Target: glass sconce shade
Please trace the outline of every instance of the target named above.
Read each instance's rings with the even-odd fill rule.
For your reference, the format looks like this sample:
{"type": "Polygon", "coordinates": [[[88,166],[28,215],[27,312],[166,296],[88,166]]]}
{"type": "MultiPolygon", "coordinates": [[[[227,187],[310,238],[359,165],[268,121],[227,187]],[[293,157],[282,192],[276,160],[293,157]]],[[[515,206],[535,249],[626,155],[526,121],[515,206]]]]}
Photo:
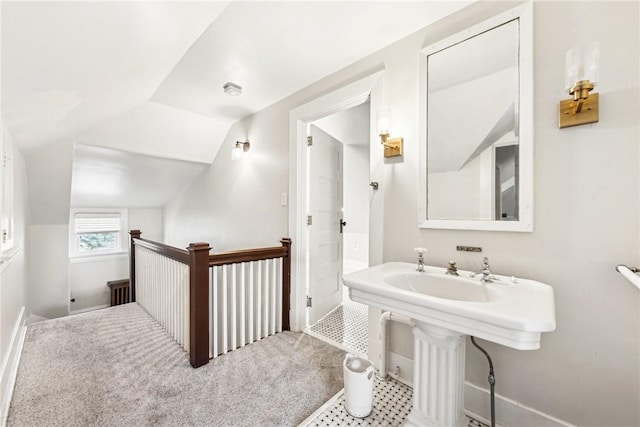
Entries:
{"type": "Polygon", "coordinates": [[[388,108],[381,108],[377,114],[377,126],[378,134],[389,134],[391,123],[390,112],[388,108]]]}
{"type": "Polygon", "coordinates": [[[240,160],[242,159],[244,152],[249,151],[250,147],[250,143],[248,139],[243,142],[244,141],[236,141],[234,148],[232,150],[231,157],[233,161],[240,160]]]}
{"type": "Polygon", "coordinates": [[[243,154],[243,149],[240,147],[237,146],[232,149],[231,158],[234,161],[240,160],[242,158],[243,154]]]}
{"type": "Polygon", "coordinates": [[[588,81],[595,86],[598,81],[598,74],[600,50],[600,44],[597,42],[591,42],[591,43],[577,47],[568,51],[566,55],[566,71],[565,90],[570,92],[578,82],[588,81]]]}

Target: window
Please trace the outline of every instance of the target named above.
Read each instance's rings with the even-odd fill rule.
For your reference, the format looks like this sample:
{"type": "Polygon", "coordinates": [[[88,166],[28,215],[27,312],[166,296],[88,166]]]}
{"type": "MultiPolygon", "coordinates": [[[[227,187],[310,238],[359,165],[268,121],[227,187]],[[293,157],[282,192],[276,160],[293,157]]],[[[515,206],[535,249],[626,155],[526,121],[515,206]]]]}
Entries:
{"type": "Polygon", "coordinates": [[[123,209],[74,209],[71,214],[70,235],[70,256],[82,256],[108,254],[124,252],[127,250],[127,243],[126,234],[127,226],[126,221],[127,211],[123,209]]]}

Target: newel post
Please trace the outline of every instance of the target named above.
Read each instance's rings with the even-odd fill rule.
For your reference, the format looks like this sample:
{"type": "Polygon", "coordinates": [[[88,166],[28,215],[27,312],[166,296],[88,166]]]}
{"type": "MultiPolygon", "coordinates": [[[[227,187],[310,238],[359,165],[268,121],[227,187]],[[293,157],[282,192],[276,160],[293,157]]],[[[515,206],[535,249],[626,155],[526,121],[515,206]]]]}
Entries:
{"type": "Polygon", "coordinates": [[[192,367],[196,368],[209,362],[209,252],[211,248],[208,243],[191,243],[188,248],[190,259],[190,312],[189,317],[190,327],[189,356],[192,367]]]}
{"type": "Polygon", "coordinates": [[[129,268],[130,272],[129,282],[130,290],[130,302],[136,302],[136,295],[135,290],[136,282],[136,274],[135,251],[135,244],[134,239],[141,239],[141,230],[130,230],[130,264],[129,268]]]}
{"type": "Polygon", "coordinates": [[[282,306],[282,330],[290,330],[290,300],[291,278],[291,246],[292,242],[290,238],[283,238],[281,241],[282,246],[286,249],[286,253],[283,257],[282,266],[282,299],[283,297],[282,306]]]}

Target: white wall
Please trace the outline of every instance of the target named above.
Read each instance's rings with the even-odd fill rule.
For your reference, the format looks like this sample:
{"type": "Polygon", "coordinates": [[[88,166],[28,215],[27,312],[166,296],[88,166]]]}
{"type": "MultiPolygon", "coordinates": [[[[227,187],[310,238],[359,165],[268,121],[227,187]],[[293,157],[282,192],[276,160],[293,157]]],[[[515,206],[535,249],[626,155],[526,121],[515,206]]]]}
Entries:
{"type": "Polygon", "coordinates": [[[143,238],[159,242],[163,242],[163,231],[162,208],[137,208],[135,209],[128,209],[128,228],[131,230],[141,230],[143,238]]]}
{"type": "MultiPolygon", "coordinates": [[[[115,256],[93,257],[89,260],[69,259],[68,252],[68,224],[52,225],[35,224],[30,227],[31,252],[29,265],[30,273],[30,302],[33,315],[52,318],[65,316],[69,313],[110,304],[110,294],[106,282],[128,277],[128,255],[115,256]],[[76,302],[70,303],[70,298],[75,298],[76,302]]],[[[128,209],[128,229],[142,229],[143,237],[157,241],[162,241],[162,211],[159,207],[145,209],[128,209]]]]}
{"type": "MultiPolygon", "coordinates": [[[[496,272],[535,279],[554,286],[556,299],[557,331],[543,335],[541,350],[525,352],[486,343],[497,370],[497,392],[532,408],[578,425],[619,426],[640,425],[640,299],[637,291],[613,269],[620,262],[634,263],[640,259],[638,244],[639,229],[638,118],[640,114],[638,81],[639,31],[637,2],[580,2],[580,18],[567,23],[567,17],[575,16],[575,3],[541,2],[534,3],[535,89],[535,228],[533,233],[507,233],[418,229],[417,225],[418,113],[418,50],[510,7],[502,2],[475,3],[459,13],[414,34],[318,82],[233,126],[212,166],[168,206],[165,212],[165,229],[168,239],[184,243],[195,239],[223,245],[271,244],[287,230],[286,209],[279,206],[280,193],[286,191],[288,113],[291,109],[384,67],[388,101],[392,110],[393,134],[405,137],[405,154],[401,160],[385,163],[384,189],[386,226],[382,243],[385,261],[414,261],[413,247],[429,247],[427,262],[441,267],[453,258],[464,269],[478,269],[481,258],[456,253],[455,245],[482,245],[496,272]],[[557,127],[558,100],[568,97],[563,91],[565,52],[583,41],[585,36],[601,42],[600,123],[561,130],[557,127]],[[245,128],[252,141],[252,162],[230,163],[231,142],[244,137],[245,128]]],[[[469,345],[467,352],[467,380],[486,388],[487,367],[485,358],[469,345]]],[[[410,334],[401,343],[393,342],[401,354],[410,354],[410,334]]]]}
{"type": "Polygon", "coordinates": [[[68,223],[59,225],[31,225],[29,229],[30,252],[29,257],[29,304],[33,315],[49,318],[62,317],[68,314],[69,297],[68,272],[68,223]]]}
{"type": "Polygon", "coordinates": [[[118,255],[95,257],[89,259],[77,258],[72,258],[68,260],[69,282],[69,297],[75,300],[69,304],[69,313],[79,312],[84,310],[100,308],[110,305],[110,290],[106,284],[109,281],[129,278],[129,269],[128,254],[118,255]]]}
{"type": "MultiPolygon", "coordinates": [[[[24,331],[24,325],[29,313],[27,284],[28,280],[26,262],[28,251],[26,237],[26,225],[28,221],[27,194],[27,180],[24,161],[20,152],[14,147],[13,151],[14,173],[14,201],[13,205],[14,225],[14,246],[19,249],[11,259],[6,259],[7,254],[3,254],[3,263],[0,267],[0,395],[0,421],[6,413],[8,402],[7,398],[12,386],[12,378],[17,368],[16,364],[19,356],[21,335],[24,331]]],[[[11,144],[11,136],[2,128],[2,144],[11,144]]]]}
{"type": "Polygon", "coordinates": [[[164,235],[166,243],[178,247],[186,247],[192,242],[208,242],[217,251],[266,246],[278,246],[281,238],[286,237],[288,208],[281,205],[281,194],[288,192],[287,174],[288,170],[288,109],[269,109],[260,114],[233,125],[212,165],[208,168],[164,207],[164,235]],[[248,137],[251,142],[251,148],[240,161],[231,161],[231,151],[237,140],[244,140],[248,137]]]}

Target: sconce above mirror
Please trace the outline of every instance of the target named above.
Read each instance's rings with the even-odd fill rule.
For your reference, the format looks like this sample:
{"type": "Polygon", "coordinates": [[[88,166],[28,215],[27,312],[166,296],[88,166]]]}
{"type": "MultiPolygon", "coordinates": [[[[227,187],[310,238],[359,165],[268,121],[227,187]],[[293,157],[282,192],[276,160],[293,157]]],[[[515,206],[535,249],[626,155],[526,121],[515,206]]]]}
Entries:
{"type": "Polygon", "coordinates": [[[456,34],[423,49],[420,55],[420,95],[419,224],[421,228],[515,231],[525,232],[533,230],[533,87],[532,4],[527,3],[456,34]]]}

